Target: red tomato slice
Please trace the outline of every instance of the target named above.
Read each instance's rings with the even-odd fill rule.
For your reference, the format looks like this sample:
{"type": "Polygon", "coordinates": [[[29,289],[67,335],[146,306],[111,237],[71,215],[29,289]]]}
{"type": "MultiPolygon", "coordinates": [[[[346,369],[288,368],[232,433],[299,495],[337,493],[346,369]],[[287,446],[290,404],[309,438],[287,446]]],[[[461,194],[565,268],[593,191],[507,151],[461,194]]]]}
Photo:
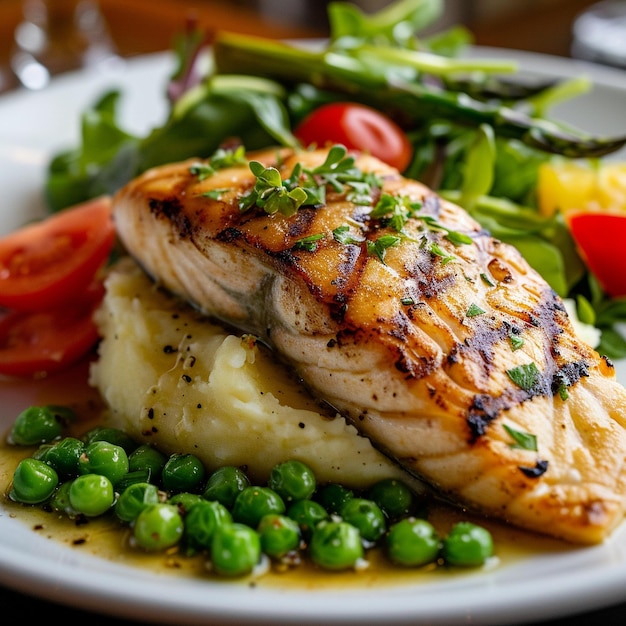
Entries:
{"type": "Polygon", "coordinates": [[[403,130],[391,119],[373,108],[360,104],[339,102],[323,105],[313,111],[295,128],[294,135],[306,146],[313,144],[320,146],[328,144],[343,144],[348,150],[359,150],[374,156],[403,172],[410,163],[413,151],[412,146],[403,130]]]}
{"type": "Polygon", "coordinates": [[[626,215],[603,213],[584,212],[576,213],[572,212],[567,214],[567,219],[571,233],[580,250],[580,254],[590,270],[596,277],[608,295],[613,297],[626,296],[626,252],[624,248],[626,240],[626,215]]]}
{"type": "Polygon", "coordinates": [[[92,318],[103,297],[104,289],[100,282],[94,282],[86,291],[73,298],[72,302],[63,307],[41,311],[11,311],[0,318],[0,374],[19,377],[40,377],[57,372],[76,362],[95,346],[99,338],[97,328],[92,318]]]}
{"type": "Polygon", "coordinates": [[[107,197],[102,197],[68,209],[53,215],[44,220],[25,227],[0,239],[0,306],[20,311],[39,311],[69,303],[73,296],[87,287],[110,253],[114,243],[115,231],[111,215],[111,200],[107,197]]]}

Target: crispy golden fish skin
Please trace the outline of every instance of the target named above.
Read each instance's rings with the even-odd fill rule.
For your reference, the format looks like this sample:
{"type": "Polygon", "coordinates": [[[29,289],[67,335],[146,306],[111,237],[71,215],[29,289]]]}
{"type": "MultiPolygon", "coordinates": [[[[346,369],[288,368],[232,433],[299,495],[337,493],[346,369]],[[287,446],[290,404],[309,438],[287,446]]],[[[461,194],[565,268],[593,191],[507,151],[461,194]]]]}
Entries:
{"type": "MultiPolygon", "coordinates": [[[[560,299],[514,248],[491,237],[463,210],[373,158],[362,155],[355,160],[360,170],[374,172],[383,180],[382,192],[421,203],[421,210],[404,225],[405,239],[385,251],[384,260],[369,251],[366,241],[342,243],[331,236],[335,228],[349,226],[349,233],[372,242],[395,231],[370,215],[373,207],[353,204],[344,193],[328,192],[325,205],[300,208],[294,215],[268,214],[257,207],[241,212],[237,201],[250,191],[256,179],[247,166],[226,168],[203,180],[189,171],[195,160],[151,169],[119,191],[114,198],[114,218],[122,242],[152,278],[205,312],[240,330],[256,334],[292,365],[312,392],[334,406],[382,451],[451,500],[520,527],[577,543],[601,543],[623,519],[626,495],[626,389],[616,381],[613,364],[577,338],[560,299]],[[471,237],[472,243],[454,245],[440,228],[425,229],[421,216],[430,216],[438,224],[471,237]],[[299,249],[296,243],[306,236],[324,234],[313,249],[299,249]],[[536,437],[536,448],[516,445],[515,432],[536,437]]],[[[253,155],[255,160],[279,169],[285,179],[297,163],[309,168],[323,163],[328,151],[296,152],[271,150],[253,155]]]]}

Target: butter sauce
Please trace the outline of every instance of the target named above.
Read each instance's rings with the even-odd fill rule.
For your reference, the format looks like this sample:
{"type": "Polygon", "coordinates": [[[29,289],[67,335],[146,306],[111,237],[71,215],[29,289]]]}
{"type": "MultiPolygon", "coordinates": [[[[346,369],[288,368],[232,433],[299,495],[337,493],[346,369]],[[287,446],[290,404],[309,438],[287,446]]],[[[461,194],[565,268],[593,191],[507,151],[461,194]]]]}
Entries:
{"type": "MultiPolygon", "coordinates": [[[[118,521],[112,512],[99,518],[77,521],[37,507],[18,504],[7,498],[13,472],[21,459],[32,454],[35,448],[24,448],[6,444],[6,434],[18,413],[32,404],[62,404],[76,410],[78,419],[70,434],[78,436],[97,425],[101,419],[102,403],[96,391],[87,385],[88,362],[84,362],[61,375],[37,381],[0,380],[0,394],[3,410],[0,420],[4,435],[0,447],[0,506],[11,516],[31,527],[33,532],[50,540],[62,543],[70,550],[75,550],[132,567],[146,568],[153,572],[169,576],[218,580],[209,570],[207,555],[187,556],[174,549],[166,552],[152,553],[133,547],[130,542],[130,528],[118,521]]],[[[294,567],[273,564],[264,574],[232,580],[233,584],[299,589],[348,588],[368,588],[426,583],[452,576],[479,576],[490,570],[505,568],[520,560],[541,553],[556,553],[577,549],[569,544],[516,529],[497,522],[477,517],[442,503],[434,501],[429,504],[429,519],[443,536],[456,521],[469,520],[486,527],[493,535],[496,555],[483,567],[463,569],[431,565],[414,569],[399,568],[389,563],[381,549],[371,549],[366,554],[367,567],[358,571],[330,572],[322,570],[304,560],[294,567]]]]}

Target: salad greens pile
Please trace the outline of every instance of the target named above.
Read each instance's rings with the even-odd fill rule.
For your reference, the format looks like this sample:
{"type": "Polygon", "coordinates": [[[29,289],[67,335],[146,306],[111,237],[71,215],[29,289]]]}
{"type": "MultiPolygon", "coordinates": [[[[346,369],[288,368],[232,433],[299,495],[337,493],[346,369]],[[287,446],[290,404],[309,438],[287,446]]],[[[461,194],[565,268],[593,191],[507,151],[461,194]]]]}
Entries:
{"type": "Polygon", "coordinates": [[[140,173],[153,166],[193,157],[207,158],[234,138],[248,150],[278,145],[299,146],[292,131],[307,114],[325,102],[354,101],[373,106],[401,125],[415,149],[412,162],[404,174],[423,182],[466,209],[497,238],[515,245],[561,296],[576,300],[579,318],[603,331],[599,351],[612,358],[626,357],[626,343],[616,323],[626,321],[626,299],[608,297],[581,260],[561,213],[546,218],[537,208],[536,191],[539,165],[554,159],[598,159],[625,146],[626,137],[596,137],[548,117],[551,106],[582,94],[592,86],[585,78],[539,81],[521,77],[515,62],[475,58],[464,54],[472,42],[472,34],[460,26],[421,36],[437,22],[444,9],[444,0],[399,0],[369,16],[349,2],[331,2],[328,7],[330,33],[327,41],[293,44],[231,33],[219,33],[208,49],[203,34],[193,30],[181,36],[176,46],[177,68],[164,95],[170,103],[167,119],[145,136],[132,135],[119,125],[116,109],[122,94],[114,89],[101,97],[82,117],[82,145],[58,155],[51,161],[45,193],[52,211],[104,194],[111,194],[140,173]],[[203,54],[210,56],[210,69],[202,73],[197,70],[203,54]]]}

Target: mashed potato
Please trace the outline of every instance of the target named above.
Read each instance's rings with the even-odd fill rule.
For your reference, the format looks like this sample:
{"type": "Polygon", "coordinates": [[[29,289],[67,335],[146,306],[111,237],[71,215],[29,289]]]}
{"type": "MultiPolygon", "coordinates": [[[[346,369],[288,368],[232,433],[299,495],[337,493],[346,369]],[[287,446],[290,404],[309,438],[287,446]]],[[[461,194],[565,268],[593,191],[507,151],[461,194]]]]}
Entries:
{"type": "Polygon", "coordinates": [[[320,483],[338,481],[354,488],[364,487],[384,477],[398,477],[409,480],[407,475],[378,451],[339,416],[325,412],[290,375],[287,369],[276,364],[269,352],[250,337],[241,337],[230,334],[181,302],[157,289],[130,259],[123,259],[106,280],[107,294],[96,318],[103,338],[99,350],[99,360],[92,366],[90,383],[98,389],[109,408],[108,421],[140,440],[152,442],[166,452],[188,452],[196,454],[211,470],[223,465],[244,466],[254,480],[265,481],[273,464],[288,459],[298,459],[312,466],[320,483]]]}

